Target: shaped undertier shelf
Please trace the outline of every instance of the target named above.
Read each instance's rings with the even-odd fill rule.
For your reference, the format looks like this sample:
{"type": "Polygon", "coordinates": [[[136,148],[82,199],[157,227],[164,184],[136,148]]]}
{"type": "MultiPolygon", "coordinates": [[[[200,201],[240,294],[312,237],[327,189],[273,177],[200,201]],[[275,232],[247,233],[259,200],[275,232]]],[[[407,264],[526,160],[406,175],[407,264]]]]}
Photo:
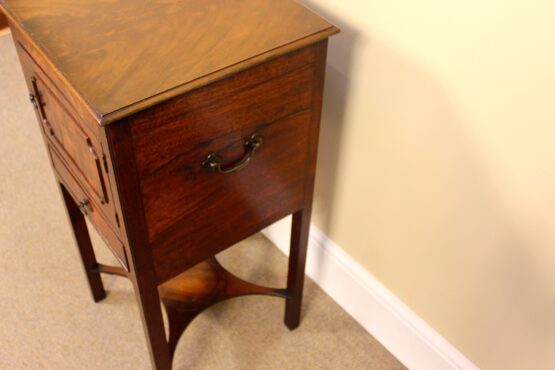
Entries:
{"type": "Polygon", "coordinates": [[[196,316],[209,307],[224,300],[245,295],[267,295],[285,298],[289,298],[286,290],[266,287],[250,283],[237,277],[225,269],[216,259],[212,257],[163,284],[159,288],[160,296],[167,313],[169,324],[169,343],[171,355],[173,356],[179,339],[189,324],[193,321],[196,316]]]}

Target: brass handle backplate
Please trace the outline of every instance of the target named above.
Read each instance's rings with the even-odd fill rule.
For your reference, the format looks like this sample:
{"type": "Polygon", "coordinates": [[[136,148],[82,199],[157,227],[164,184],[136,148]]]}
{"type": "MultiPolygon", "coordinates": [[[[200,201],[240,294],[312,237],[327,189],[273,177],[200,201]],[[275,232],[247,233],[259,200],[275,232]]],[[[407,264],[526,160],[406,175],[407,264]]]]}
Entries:
{"type": "Polygon", "coordinates": [[[254,133],[245,143],[246,154],[241,159],[236,162],[227,165],[223,164],[221,159],[216,152],[211,153],[203,163],[202,165],[204,168],[224,174],[228,174],[232,173],[237,172],[243,169],[249,164],[254,153],[262,146],[263,142],[263,137],[254,133]]]}

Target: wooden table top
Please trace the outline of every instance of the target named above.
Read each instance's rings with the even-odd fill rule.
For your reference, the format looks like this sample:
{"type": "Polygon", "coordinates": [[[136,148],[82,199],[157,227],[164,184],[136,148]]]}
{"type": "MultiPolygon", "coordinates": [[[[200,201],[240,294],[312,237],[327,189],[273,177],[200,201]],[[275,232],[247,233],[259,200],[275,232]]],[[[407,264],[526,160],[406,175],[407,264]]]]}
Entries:
{"type": "Polygon", "coordinates": [[[0,0],[0,4],[14,24],[25,32],[65,79],[68,84],[89,106],[101,123],[108,123],[167,99],[249,67],[257,63],[328,37],[339,30],[294,0],[70,0],[0,0]]]}

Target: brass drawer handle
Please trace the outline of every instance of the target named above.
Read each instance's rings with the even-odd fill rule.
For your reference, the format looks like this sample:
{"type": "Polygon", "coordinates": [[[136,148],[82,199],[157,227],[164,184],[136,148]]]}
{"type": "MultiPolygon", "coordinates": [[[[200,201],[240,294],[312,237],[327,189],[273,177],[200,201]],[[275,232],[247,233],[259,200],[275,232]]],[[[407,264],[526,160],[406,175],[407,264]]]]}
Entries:
{"type": "Polygon", "coordinates": [[[210,154],[207,158],[203,163],[202,166],[213,171],[216,171],[223,174],[228,174],[232,173],[237,172],[243,169],[249,164],[252,157],[255,152],[262,146],[263,142],[263,137],[259,135],[253,134],[250,139],[245,142],[245,147],[247,152],[243,158],[233,164],[228,165],[224,165],[216,152],[210,154]]]}
{"type": "Polygon", "coordinates": [[[84,198],[78,205],[78,206],[80,210],[83,215],[88,215],[88,213],[92,211],[92,208],[88,199],[84,198]]]}

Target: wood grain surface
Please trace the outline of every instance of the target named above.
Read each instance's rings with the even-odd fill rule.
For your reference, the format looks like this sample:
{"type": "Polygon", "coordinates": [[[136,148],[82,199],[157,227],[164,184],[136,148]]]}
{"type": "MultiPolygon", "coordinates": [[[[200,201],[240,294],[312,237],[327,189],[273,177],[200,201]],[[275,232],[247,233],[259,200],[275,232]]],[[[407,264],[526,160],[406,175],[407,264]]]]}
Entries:
{"type": "Polygon", "coordinates": [[[0,4],[12,20],[28,34],[36,45],[68,81],[68,85],[88,103],[100,122],[107,123],[164,100],[251,66],[256,63],[328,37],[339,30],[293,0],[170,0],[162,1],[140,0],[82,0],[77,2],[68,0],[52,0],[47,2],[35,0],[0,0],[0,4]]]}

